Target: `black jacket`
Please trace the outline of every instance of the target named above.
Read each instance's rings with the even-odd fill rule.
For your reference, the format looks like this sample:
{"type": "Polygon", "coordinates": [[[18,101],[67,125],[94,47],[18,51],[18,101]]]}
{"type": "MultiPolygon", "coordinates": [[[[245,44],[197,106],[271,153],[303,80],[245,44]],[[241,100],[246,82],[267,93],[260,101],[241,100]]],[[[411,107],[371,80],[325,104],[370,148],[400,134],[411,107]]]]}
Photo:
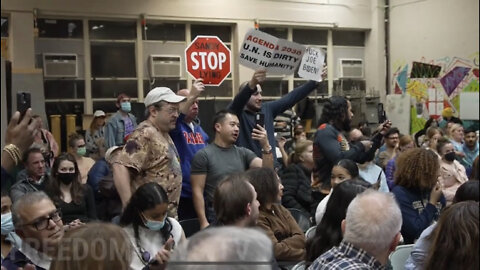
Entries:
{"type": "Polygon", "coordinates": [[[308,169],[303,166],[299,164],[292,164],[286,168],[281,172],[281,176],[282,183],[284,187],[282,199],[282,205],[287,208],[295,208],[302,211],[306,213],[310,216],[312,215],[312,202],[311,173],[308,169]]]}

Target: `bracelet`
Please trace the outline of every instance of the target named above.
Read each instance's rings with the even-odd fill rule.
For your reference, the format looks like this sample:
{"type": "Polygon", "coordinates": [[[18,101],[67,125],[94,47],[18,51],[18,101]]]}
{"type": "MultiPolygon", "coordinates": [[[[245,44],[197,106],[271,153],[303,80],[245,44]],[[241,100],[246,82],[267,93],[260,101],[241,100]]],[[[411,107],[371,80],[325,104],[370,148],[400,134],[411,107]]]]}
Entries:
{"type": "Polygon", "coordinates": [[[18,147],[16,145],[12,144],[9,144],[4,147],[3,151],[6,151],[14,162],[16,164],[14,165],[18,165],[20,163],[21,159],[20,151],[18,147]]]}
{"type": "Polygon", "coordinates": [[[266,149],[262,149],[262,153],[265,154],[271,154],[272,152],[272,148],[269,144],[269,148],[265,150],[266,149]]]}

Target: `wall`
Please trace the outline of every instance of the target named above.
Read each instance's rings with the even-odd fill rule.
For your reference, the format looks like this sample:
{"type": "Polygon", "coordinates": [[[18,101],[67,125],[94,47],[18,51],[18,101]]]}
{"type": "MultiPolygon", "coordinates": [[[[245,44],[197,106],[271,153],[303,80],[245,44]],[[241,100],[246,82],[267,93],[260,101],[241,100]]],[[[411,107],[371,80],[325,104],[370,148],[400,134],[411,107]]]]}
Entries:
{"type": "Polygon", "coordinates": [[[452,106],[459,110],[459,94],[463,91],[471,91],[478,92],[479,40],[479,0],[429,0],[419,1],[391,0],[390,27],[391,39],[391,86],[392,92],[401,93],[405,91],[412,95],[424,110],[423,115],[427,116],[431,114],[438,115],[444,106],[452,106]],[[411,71],[415,61],[418,68],[411,71]],[[429,64],[434,66],[421,65],[417,63],[429,64]],[[431,109],[435,107],[439,109],[436,111],[431,109]]]}

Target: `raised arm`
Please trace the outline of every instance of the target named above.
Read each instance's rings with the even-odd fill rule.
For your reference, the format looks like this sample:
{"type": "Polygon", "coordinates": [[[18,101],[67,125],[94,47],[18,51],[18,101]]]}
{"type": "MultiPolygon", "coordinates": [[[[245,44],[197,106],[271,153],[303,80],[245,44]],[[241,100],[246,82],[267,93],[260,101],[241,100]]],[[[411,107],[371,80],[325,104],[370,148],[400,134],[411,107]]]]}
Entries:
{"type": "Polygon", "coordinates": [[[179,108],[181,113],[186,114],[188,113],[189,109],[194,102],[196,102],[198,97],[202,94],[205,89],[205,87],[203,83],[203,79],[198,79],[194,81],[194,82],[187,97],[186,101],[180,103],[179,108]]]}
{"type": "Polygon", "coordinates": [[[251,79],[240,91],[235,97],[231,103],[226,108],[232,111],[233,111],[237,114],[242,111],[245,106],[250,98],[252,94],[255,90],[257,84],[261,83],[265,80],[266,76],[266,71],[264,70],[256,70],[251,79]]]}

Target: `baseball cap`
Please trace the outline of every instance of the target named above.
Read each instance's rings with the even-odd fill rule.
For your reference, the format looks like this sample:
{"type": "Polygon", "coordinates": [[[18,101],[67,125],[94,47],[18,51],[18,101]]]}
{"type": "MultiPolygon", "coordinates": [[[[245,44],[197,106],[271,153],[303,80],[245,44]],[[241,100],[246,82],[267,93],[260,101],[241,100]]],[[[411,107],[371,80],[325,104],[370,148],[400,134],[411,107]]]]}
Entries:
{"type": "Polygon", "coordinates": [[[180,96],[175,94],[170,88],[166,87],[157,87],[153,89],[147,94],[147,95],[144,100],[145,107],[147,107],[160,101],[165,101],[171,103],[178,103],[186,99],[186,97],[180,96]]]}
{"type": "Polygon", "coordinates": [[[100,110],[97,110],[95,111],[93,116],[96,117],[103,117],[101,116],[105,117],[106,115],[104,111],[100,110]]]}
{"type": "Polygon", "coordinates": [[[453,109],[450,107],[445,108],[442,112],[442,116],[445,117],[452,117],[453,115],[453,109]]]}

